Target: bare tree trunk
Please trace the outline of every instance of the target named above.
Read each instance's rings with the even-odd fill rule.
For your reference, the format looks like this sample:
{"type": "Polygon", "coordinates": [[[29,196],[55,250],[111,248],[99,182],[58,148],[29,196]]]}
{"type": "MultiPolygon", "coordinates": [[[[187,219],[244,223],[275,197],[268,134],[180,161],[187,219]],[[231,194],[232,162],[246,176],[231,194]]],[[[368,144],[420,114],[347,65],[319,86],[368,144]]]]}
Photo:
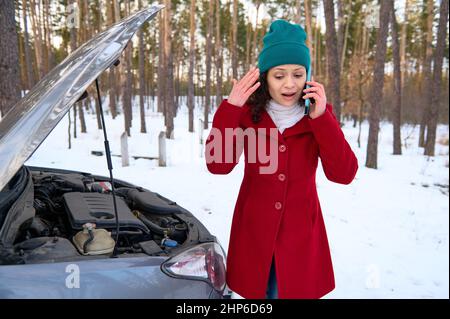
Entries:
{"type": "Polygon", "coordinates": [[[38,25],[40,25],[42,38],[41,39],[41,48],[43,67],[43,73],[44,77],[48,72],[49,70],[49,66],[48,59],[49,59],[47,47],[47,29],[46,25],[45,4],[45,0],[39,0],[41,1],[37,1],[38,9],[37,11],[38,15],[38,25]]]}
{"type": "Polygon", "coordinates": [[[395,105],[392,116],[393,128],[393,155],[402,155],[401,142],[401,121],[402,99],[402,85],[401,78],[400,57],[397,24],[394,5],[393,1],[391,2],[391,18],[390,22],[392,33],[392,44],[394,67],[394,89],[395,105]]]}
{"type": "Polygon", "coordinates": [[[323,0],[324,8],[325,12],[326,26],[326,42],[328,72],[328,81],[330,100],[332,104],[334,112],[339,123],[341,118],[340,83],[339,64],[339,55],[337,45],[337,40],[335,26],[334,7],[333,0],[323,0]]]}
{"type": "Polygon", "coordinates": [[[216,99],[215,104],[219,106],[222,101],[222,67],[223,63],[222,58],[222,46],[221,42],[220,21],[220,0],[216,0],[216,39],[215,44],[216,70],[216,76],[217,80],[216,85],[216,99]]]}
{"type": "Polygon", "coordinates": [[[232,43],[231,47],[232,67],[232,77],[235,79],[239,78],[238,77],[237,67],[238,63],[237,58],[237,35],[238,13],[238,2],[237,0],[233,0],[233,7],[232,28],[232,39],[231,43],[232,43]]]}
{"type": "Polygon", "coordinates": [[[190,18],[190,37],[189,60],[188,83],[188,99],[187,104],[189,112],[189,132],[194,132],[194,102],[195,104],[194,98],[195,94],[194,89],[194,75],[195,53],[195,30],[196,26],[195,21],[195,0],[191,0],[191,5],[190,9],[191,13],[190,18]]]}
{"type": "Polygon", "coordinates": [[[365,166],[369,168],[377,168],[377,159],[378,137],[379,129],[380,113],[384,80],[384,71],[386,52],[386,42],[389,25],[389,20],[391,5],[388,3],[392,0],[381,0],[379,26],[377,36],[375,59],[374,69],[373,84],[370,96],[370,100],[371,108],[369,118],[369,124],[370,122],[368,140],[366,162],[365,166]]]}
{"type": "Polygon", "coordinates": [[[314,49],[315,53],[315,55],[311,62],[312,62],[313,71],[317,74],[321,75],[320,69],[321,43],[321,37],[320,30],[318,25],[316,25],[315,29],[314,27],[315,33],[315,40],[314,44],[316,48],[314,49]]]}
{"type": "Polygon", "coordinates": [[[408,20],[409,4],[410,0],[405,0],[404,19],[404,23],[402,24],[401,33],[400,55],[401,73],[402,78],[400,83],[404,84],[406,83],[405,79],[408,71],[406,67],[406,44],[407,30],[408,20]]]}
{"type": "Polygon", "coordinates": [[[68,149],[71,149],[71,119],[70,112],[68,112],[68,149]]]}
{"type": "MultiPolygon", "coordinates": [[[[142,28],[139,32],[139,86],[139,90],[140,112],[140,133],[146,133],[145,109],[144,105],[145,85],[145,81],[144,58],[144,42],[143,31],[142,28]]],[[[137,3],[139,4],[139,10],[142,6],[141,4],[141,0],[137,3]]]]}
{"type": "Polygon", "coordinates": [[[405,0],[405,8],[403,21],[405,22],[402,25],[401,31],[400,50],[400,74],[401,78],[400,82],[402,85],[402,92],[401,90],[402,98],[402,103],[404,103],[405,99],[404,100],[405,89],[408,77],[408,69],[406,65],[406,30],[408,18],[409,4],[409,0],[405,0]]]}
{"type": "MultiPolygon", "coordinates": [[[[361,129],[363,117],[363,109],[365,102],[364,96],[362,90],[362,85],[361,81],[359,81],[358,86],[358,92],[359,102],[360,102],[358,106],[358,135],[357,140],[358,148],[362,147],[361,146],[361,140],[360,142],[361,136],[361,129]]],[[[360,80],[362,76],[361,72],[362,74],[361,70],[358,70],[359,78],[359,79],[360,80]]]]}
{"type": "Polygon", "coordinates": [[[83,6],[83,14],[82,19],[83,23],[84,35],[83,43],[84,42],[88,41],[91,37],[91,31],[94,27],[95,26],[91,25],[91,17],[90,19],[91,14],[89,10],[89,6],[88,5],[89,1],[81,1],[80,7],[81,6],[83,6]]]}
{"type": "Polygon", "coordinates": [[[35,82],[35,78],[34,75],[32,62],[29,44],[29,42],[28,21],[27,16],[27,0],[22,0],[22,6],[23,16],[22,14],[24,29],[24,45],[25,63],[27,78],[27,88],[30,89],[34,86],[35,82]]]}
{"type": "Polygon", "coordinates": [[[347,40],[349,31],[350,21],[350,15],[352,7],[352,2],[349,2],[348,6],[349,6],[348,10],[347,11],[348,16],[346,20],[345,21],[345,28],[343,36],[343,41],[341,49],[339,55],[340,53],[340,74],[342,74],[344,69],[345,58],[345,54],[347,46],[347,40]]]}
{"type": "Polygon", "coordinates": [[[1,30],[0,37],[0,108],[0,115],[3,116],[8,112],[21,97],[20,90],[20,76],[18,52],[18,43],[15,19],[15,6],[13,0],[5,0],[0,7],[0,26],[1,30]]]}
{"type": "MultiPolygon", "coordinates": [[[[76,30],[74,26],[70,26],[70,53],[74,52],[76,49],[76,30]]],[[[77,127],[76,122],[77,112],[76,107],[77,109],[78,105],[82,105],[82,102],[80,101],[73,106],[74,112],[74,138],[78,137],[77,136],[77,127]]],[[[82,116],[83,112],[84,112],[82,107],[79,109],[80,113],[80,123],[82,117],[84,122],[84,116],[82,116]]],[[[71,144],[70,129],[69,130],[69,149],[71,148],[71,144]]],[[[76,1],[74,0],[70,1],[71,6],[76,1]]],[[[69,112],[69,127],[70,125],[70,114],[69,112]]]]}
{"type": "Polygon", "coordinates": [[[167,83],[167,88],[165,91],[165,98],[167,122],[166,138],[170,139],[174,138],[173,134],[174,126],[174,105],[173,72],[173,62],[172,47],[171,42],[172,36],[171,17],[172,19],[171,6],[171,0],[165,0],[166,9],[165,13],[165,52],[167,76],[166,75],[167,83]]]}
{"type": "MultiPolygon", "coordinates": [[[[97,128],[100,130],[102,130],[102,125],[100,111],[99,103],[97,98],[94,98],[95,106],[95,111],[97,123],[97,128]]],[[[90,89],[89,95],[93,97],[97,97],[97,94],[95,90],[94,89],[90,89]]],[[[86,99],[86,103],[90,103],[90,98],[86,99]]]]}
{"type": "Polygon", "coordinates": [[[87,131],[85,119],[84,114],[83,105],[80,101],[77,106],[73,106],[79,108],[78,112],[79,114],[80,123],[81,127],[81,133],[86,133],[87,131]]]}
{"type": "Polygon", "coordinates": [[[208,124],[208,120],[211,101],[211,95],[210,91],[211,87],[211,66],[212,44],[213,21],[214,13],[214,0],[209,0],[208,17],[207,31],[206,46],[206,74],[205,93],[205,97],[206,101],[204,111],[204,129],[208,129],[209,125],[208,124]]]}
{"type": "MultiPolygon", "coordinates": [[[[132,84],[131,65],[131,61],[132,41],[130,41],[125,49],[124,68],[126,75],[124,79],[123,106],[125,129],[127,136],[131,136],[130,129],[132,125],[132,84]]],[[[125,3],[126,16],[129,12],[129,3],[125,3]]]]}
{"type": "MultiPolygon", "coordinates": [[[[361,140],[360,142],[361,136],[361,129],[363,118],[363,112],[364,102],[365,104],[364,96],[362,90],[362,85],[363,84],[359,83],[358,88],[358,96],[359,100],[358,109],[358,116],[357,114],[358,120],[358,135],[357,140],[358,148],[362,147],[361,146],[361,140]]],[[[358,71],[360,77],[361,79],[361,71],[358,71]]]]}
{"type": "Polygon", "coordinates": [[[434,65],[433,72],[433,78],[431,88],[432,93],[431,100],[431,105],[430,112],[427,116],[427,126],[428,130],[426,136],[426,141],[424,155],[433,156],[435,155],[435,150],[436,132],[439,112],[439,108],[441,92],[443,60],[446,46],[447,28],[449,9],[449,4],[448,0],[442,0],[440,6],[440,13],[436,47],[433,64],[434,65]]]}
{"type": "Polygon", "coordinates": [[[47,57],[47,72],[51,70],[55,65],[55,60],[52,48],[52,44],[51,41],[52,37],[51,33],[53,27],[51,23],[50,4],[50,0],[45,0],[45,13],[46,35],[47,57]]]}
{"type": "Polygon", "coordinates": [[[431,68],[431,64],[433,57],[433,47],[432,43],[433,35],[433,29],[432,31],[434,16],[434,1],[430,0],[427,0],[427,18],[426,41],[426,52],[422,70],[424,77],[424,84],[421,91],[421,96],[425,97],[424,101],[423,99],[424,107],[420,109],[422,110],[420,126],[419,141],[419,146],[424,148],[425,144],[425,136],[427,121],[427,115],[430,111],[431,107],[430,103],[432,96],[432,91],[427,83],[431,83],[432,72],[431,68]]]}
{"type": "Polygon", "coordinates": [[[178,113],[179,101],[179,55],[179,50],[174,48],[173,47],[174,57],[174,106],[174,118],[176,117],[178,113]]]}
{"type": "Polygon", "coordinates": [[[30,6],[31,12],[31,17],[33,34],[34,44],[35,51],[36,65],[38,72],[38,79],[41,79],[44,75],[43,65],[42,52],[42,45],[41,28],[38,20],[38,16],[36,13],[36,4],[35,0],[31,0],[30,6]]]}
{"type": "Polygon", "coordinates": [[[78,28],[76,29],[77,33],[77,40],[78,46],[86,41],[85,33],[85,29],[84,25],[85,25],[83,18],[85,18],[84,15],[84,7],[82,1],[84,0],[76,0],[76,6],[78,9],[78,13],[80,17],[79,22],[78,28]]]}
{"type": "MultiPolygon", "coordinates": [[[[312,65],[313,70],[317,70],[315,68],[315,51],[313,43],[312,21],[312,19],[311,0],[304,0],[305,15],[306,25],[307,41],[307,45],[310,49],[311,67],[312,65]]],[[[298,4],[300,4],[300,1],[298,1],[298,4]]]]}
{"type": "MultiPolygon", "coordinates": [[[[74,119],[73,123],[74,121],[74,131],[73,129],[74,135],[75,140],[77,137],[77,127],[76,129],[77,125],[76,123],[77,113],[77,104],[79,103],[75,103],[72,108],[73,108],[74,119]]],[[[69,112],[70,114],[70,111],[69,112]]]]}
{"type": "MultiPolygon", "coordinates": [[[[21,33],[19,30],[17,38],[18,42],[18,56],[19,60],[20,80],[20,85],[21,89],[25,90],[27,87],[27,77],[26,68],[24,49],[25,44],[24,43],[24,36],[20,36],[23,35],[23,30],[21,33]]],[[[15,1],[15,17],[17,21],[21,21],[22,18],[20,2],[19,1],[15,1]]]]}
{"type": "MultiPolygon", "coordinates": [[[[165,122],[167,119],[164,102],[165,90],[166,77],[165,76],[165,67],[164,69],[165,64],[164,57],[165,57],[164,44],[165,33],[164,26],[164,21],[167,8],[166,10],[159,15],[159,29],[161,30],[159,33],[159,47],[158,76],[157,87],[158,91],[157,98],[158,96],[157,107],[158,112],[164,113],[165,122]]],[[[164,124],[167,125],[167,123],[164,124]]]]}
{"type": "Polygon", "coordinates": [[[245,67],[248,68],[249,68],[250,62],[250,57],[251,35],[252,29],[250,21],[248,24],[247,22],[246,39],[246,54],[245,67]]]}
{"type": "MultiPolygon", "coordinates": [[[[147,92],[148,97],[147,106],[148,110],[151,107],[152,112],[155,112],[154,104],[155,98],[155,87],[154,83],[155,73],[155,67],[153,66],[157,65],[155,50],[153,49],[148,49],[146,54],[150,55],[150,59],[146,60],[146,65],[147,63],[146,69],[150,70],[148,71],[147,92]]],[[[153,42],[156,47],[157,39],[157,34],[160,31],[157,32],[157,28],[154,28],[152,36],[153,42]]]]}
{"type": "MultiPolygon", "coordinates": [[[[203,105],[202,100],[202,96],[203,94],[201,90],[203,83],[202,84],[201,73],[202,75],[201,68],[201,63],[196,63],[196,72],[195,72],[197,87],[198,94],[197,95],[197,104],[202,105],[203,105]]],[[[200,61],[200,58],[197,54],[196,57],[196,61],[200,61]]],[[[195,98],[195,93],[194,96],[195,98]]]]}
{"type": "MultiPolygon", "coordinates": [[[[115,70],[116,66],[111,66],[109,69],[108,75],[109,97],[109,107],[111,114],[112,118],[115,119],[117,115],[116,94],[115,85],[115,81],[116,77],[115,74],[115,70]]],[[[110,26],[115,23],[114,22],[114,10],[113,3],[106,2],[106,6],[107,22],[108,26],[110,26]]]]}
{"type": "MultiPolygon", "coordinates": [[[[124,86],[123,84],[125,80],[123,79],[125,75],[126,65],[125,63],[121,63],[115,68],[114,72],[113,72],[116,77],[115,82],[115,90],[114,94],[116,98],[116,104],[121,100],[121,97],[123,100],[124,90],[124,86]]],[[[113,1],[112,5],[114,9],[114,22],[116,22],[120,21],[121,17],[120,7],[119,0],[111,0],[113,1]]],[[[117,105],[116,105],[116,114],[120,112],[118,110],[117,105]]],[[[124,58],[122,54],[122,59],[124,58]]],[[[123,110],[123,106],[122,104],[122,108],[123,110]]]]}
{"type": "Polygon", "coordinates": [[[47,35],[49,31],[47,27],[47,21],[46,16],[47,18],[46,7],[46,0],[42,0],[38,1],[39,5],[42,8],[39,10],[40,14],[40,24],[42,27],[42,51],[43,63],[44,75],[48,73],[49,71],[49,61],[47,35]]]}
{"type": "Polygon", "coordinates": [[[342,61],[342,56],[345,32],[345,11],[346,1],[344,0],[337,0],[337,5],[338,11],[337,18],[338,22],[337,37],[337,49],[339,56],[339,61],[342,61]]]}
{"type": "MultiPolygon", "coordinates": [[[[77,111],[80,121],[81,131],[82,133],[86,133],[86,124],[84,114],[84,110],[82,106],[84,104],[81,102],[74,104],[74,108],[78,107],[78,113],[77,111]]],[[[77,47],[77,35],[75,26],[71,26],[70,29],[70,51],[71,53],[75,51],[77,47]]],[[[76,131],[77,127],[78,126],[74,125],[74,134],[76,138],[76,131]]],[[[76,4],[76,0],[71,0],[70,4],[72,5],[76,4]]],[[[76,116],[76,112],[74,110],[74,116],[76,116]]],[[[76,119],[75,117],[75,121],[76,123],[76,119]]]]}
{"type": "Polygon", "coordinates": [[[253,34],[252,49],[251,53],[252,59],[252,65],[255,65],[256,59],[256,41],[258,30],[258,20],[259,10],[261,3],[261,1],[256,1],[255,5],[256,7],[255,29],[255,31],[253,34]]]}
{"type": "Polygon", "coordinates": [[[112,4],[114,7],[114,18],[115,22],[116,22],[120,21],[121,16],[120,15],[120,7],[119,0],[113,0],[113,4],[112,4]]]}
{"type": "MultiPolygon", "coordinates": [[[[102,25],[104,25],[103,20],[103,16],[101,10],[101,9],[103,5],[101,0],[95,0],[95,4],[98,9],[98,10],[95,11],[95,15],[96,21],[97,22],[95,30],[95,34],[100,32],[102,29],[102,25]]],[[[108,0],[107,3],[109,2],[108,0]]]]}
{"type": "Polygon", "coordinates": [[[362,123],[364,118],[364,114],[367,102],[366,101],[366,97],[363,90],[364,88],[364,84],[371,74],[368,72],[369,74],[365,76],[364,71],[367,71],[367,62],[366,58],[369,50],[368,45],[368,39],[369,37],[367,29],[364,25],[361,25],[362,40],[361,40],[359,49],[358,58],[359,65],[358,70],[358,96],[359,100],[358,115],[358,136],[357,141],[359,149],[361,146],[361,139],[362,123]]]}
{"type": "Polygon", "coordinates": [[[177,49],[175,65],[176,65],[176,75],[175,79],[176,89],[176,94],[175,92],[176,98],[175,108],[174,113],[176,118],[179,109],[180,108],[181,88],[181,79],[180,74],[182,69],[183,63],[183,47],[182,45],[178,45],[177,49]]]}

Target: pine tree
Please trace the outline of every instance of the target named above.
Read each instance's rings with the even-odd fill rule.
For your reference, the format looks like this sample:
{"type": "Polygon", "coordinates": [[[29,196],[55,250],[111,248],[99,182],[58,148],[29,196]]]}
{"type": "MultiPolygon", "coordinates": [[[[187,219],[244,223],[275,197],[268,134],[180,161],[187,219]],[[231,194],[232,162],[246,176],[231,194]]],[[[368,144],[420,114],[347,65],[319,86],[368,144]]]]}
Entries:
{"type": "Polygon", "coordinates": [[[0,81],[0,116],[4,116],[20,98],[20,71],[19,66],[18,43],[15,19],[15,8],[13,0],[5,0],[0,7],[0,24],[2,31],[0,34],[0,72],[1,76],[0,81]]]}

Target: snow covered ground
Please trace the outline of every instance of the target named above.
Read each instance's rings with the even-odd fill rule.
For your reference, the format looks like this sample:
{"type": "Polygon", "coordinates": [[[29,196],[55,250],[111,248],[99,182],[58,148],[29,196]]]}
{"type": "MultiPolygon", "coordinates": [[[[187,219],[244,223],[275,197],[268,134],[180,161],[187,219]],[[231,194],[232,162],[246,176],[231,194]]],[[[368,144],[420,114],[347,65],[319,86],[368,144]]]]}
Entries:
{"type": "MultiPolygon", "coordinates": [[[[437,139],[447,138],[447,145],[436,144],[436,157],[430,158],[423,156],[423,149],[417,147],[419,127],[406,126],[402,127],[402,139],[410,135],[403,147],[403,156],[392,156],[392,124],[380,123],[378,170],[364,168],[368,130],[368,122],[363,123],[360,149],[357,144],[358,129],[349,122],[343,128],[344,133],[359,161],[359,170],[354,181],[349,185],[338,185],[327,180],[320,164],[317,173],[317,185],[331,249],[336,280],[336,289],[323,298],[449,298],[449,166],[448,126],[438,125],[437,139]]],[[[183,104],[175,120],[174,140],[167,140],[167,167],[159,167],[156,160],[130,159],[130,167],[121,167],[121,157],[113,157],[114,176],[157,192],[175,201],[196,215],[219,240],[227,252],[233,209],[243,175],[243,158],[229,175],[212,175],[207,171],[199,141],[199,119],[203,112],[199,107],[195,109],[195,133],[189,133],[187,107],[183,104]]],[[[68,117],[64,118],[26,164],[83,171],[109,176],[105,158],[91,155],[92,150],[103,150],[103,134],[97,127],[95,115],[86,113],[88,134],[79,134],[77,139],[72,139],[72,149],[68,150],[68,117]]],[[[164,120],[161,114],[147,110],[147,134],[139,134],[139,114],[136,102],[131,136],[128,142],[130,156],[158,156],[158,133],[164,129],[164,120]]],[[[123,131],[123,119],[121,115],[114,120],[107,114],[106,125],[113,155],[120,154],[120,136],[123,131]]],[[[205,140],[209,130],[205,130],[203,136],[205,140]]]]}

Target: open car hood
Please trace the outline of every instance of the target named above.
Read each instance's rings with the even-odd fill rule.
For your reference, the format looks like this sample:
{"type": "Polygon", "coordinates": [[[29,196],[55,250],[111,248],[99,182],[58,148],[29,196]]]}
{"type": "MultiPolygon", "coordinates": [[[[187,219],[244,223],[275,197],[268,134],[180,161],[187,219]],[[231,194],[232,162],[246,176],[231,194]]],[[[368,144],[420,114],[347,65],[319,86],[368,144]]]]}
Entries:
{"type": "Polygon", "coordinates": [[[73,52],[35,85],[26,96],[22,98],[0,122],[0,192],[24,163],[34,152],[94,80],[118,59],[132,37],[144,22],[153,18],[165,6],[161,5],[155,5],[138,12],[113,25],[106,30],[98,34],[73,52]]]}

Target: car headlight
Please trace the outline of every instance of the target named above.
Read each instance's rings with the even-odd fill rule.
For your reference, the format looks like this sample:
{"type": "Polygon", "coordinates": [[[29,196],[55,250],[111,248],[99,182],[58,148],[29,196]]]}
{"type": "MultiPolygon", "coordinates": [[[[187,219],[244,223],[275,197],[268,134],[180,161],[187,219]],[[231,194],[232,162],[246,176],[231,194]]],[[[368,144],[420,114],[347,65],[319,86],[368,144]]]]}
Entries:
{"type": "Polygon", "coordinates": [[[221,291],[225,288],[226,282],[226,261],[225,254],[221,246],[215,242],[211,242],[201,244],[186,250],[177,255],[170,258],[162,264],[162,270],[172,276],[187,279],[197,279],[208,281],[216,290],[221,291]]]}

